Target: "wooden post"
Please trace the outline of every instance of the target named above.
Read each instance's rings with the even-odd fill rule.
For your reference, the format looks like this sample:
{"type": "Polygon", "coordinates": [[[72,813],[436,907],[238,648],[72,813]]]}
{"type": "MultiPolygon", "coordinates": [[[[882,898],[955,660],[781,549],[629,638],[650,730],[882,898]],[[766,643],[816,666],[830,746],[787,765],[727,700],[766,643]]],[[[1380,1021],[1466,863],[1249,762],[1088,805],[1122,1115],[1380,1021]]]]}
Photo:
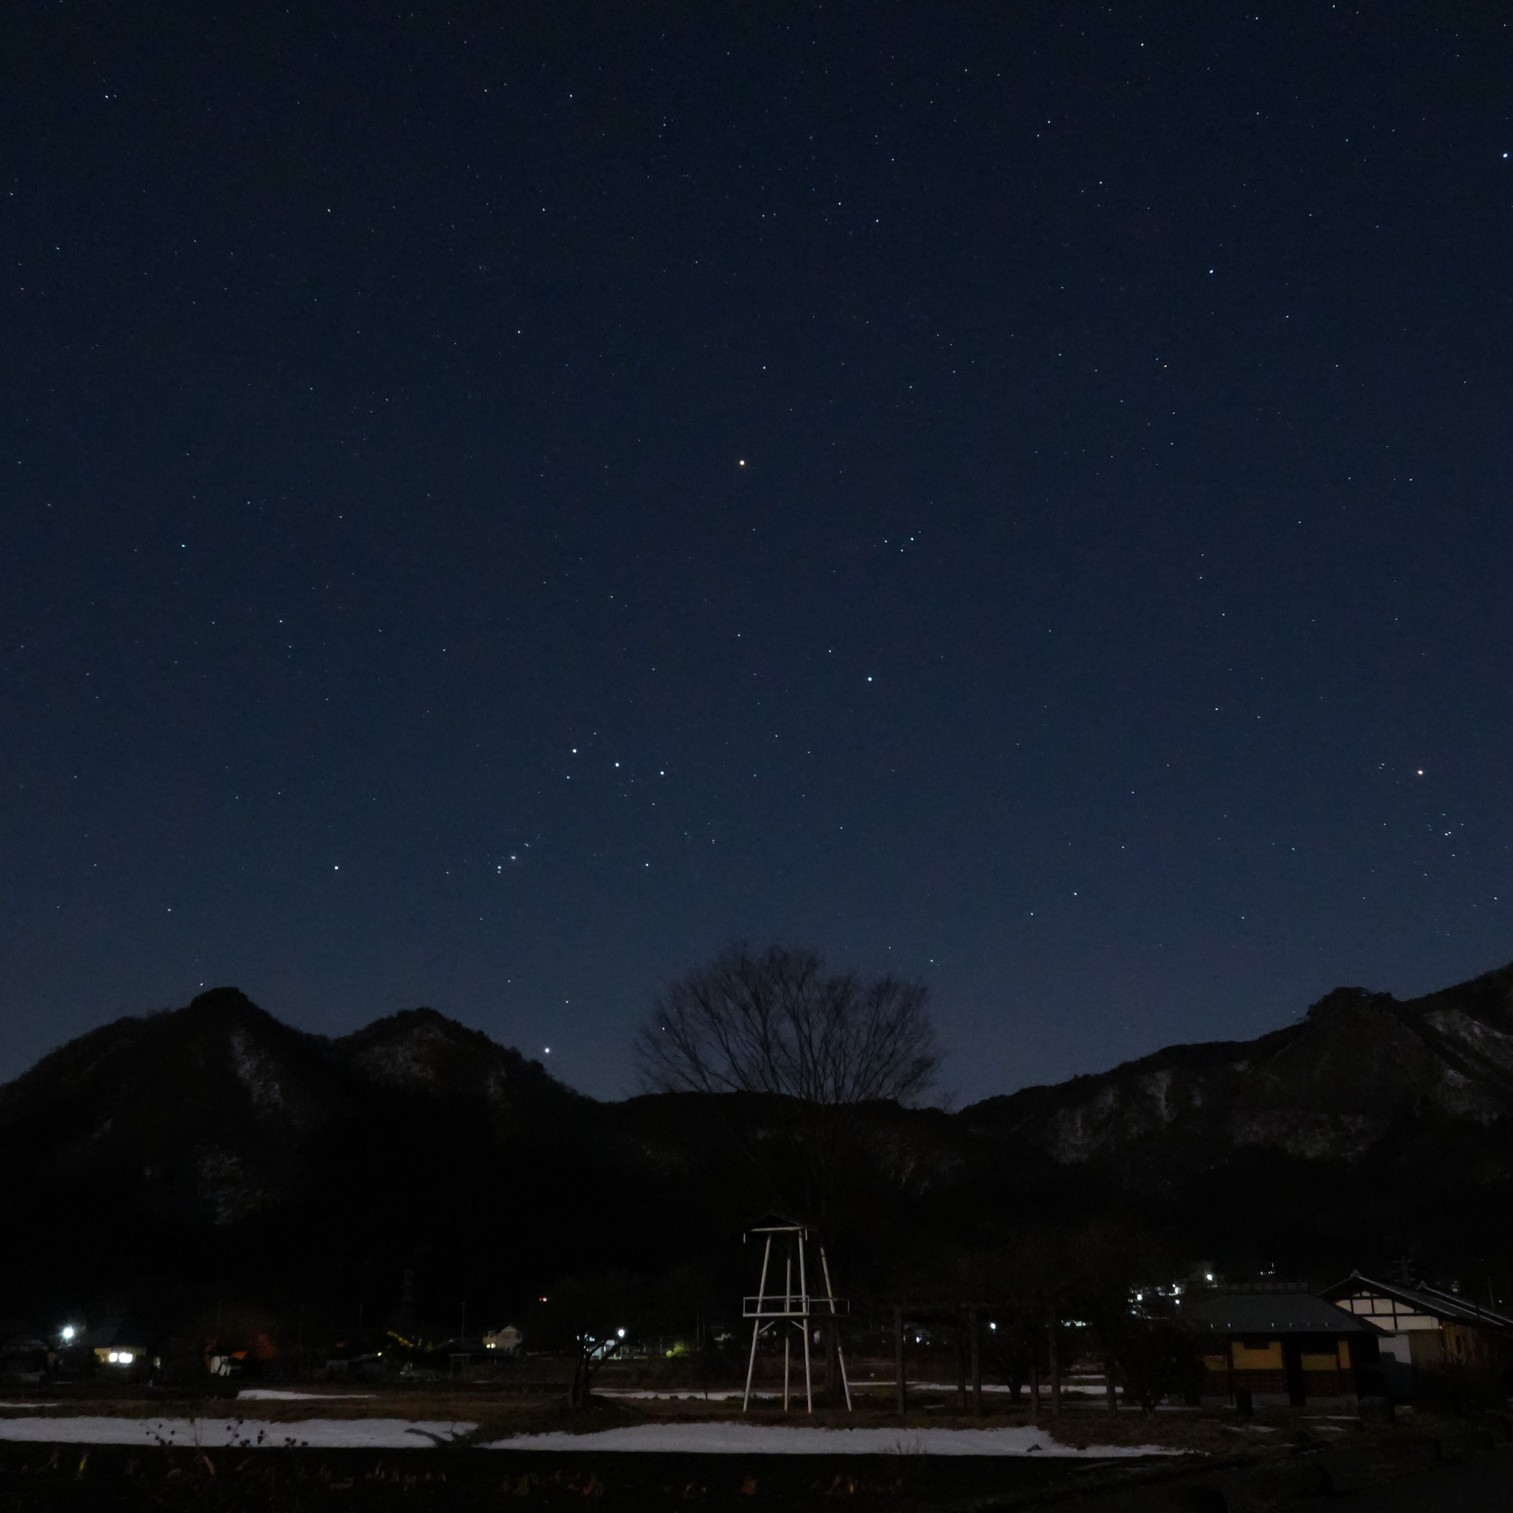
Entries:
{"type": "Polygon", "coordinates": [[[956,1356],[958,1411],[964,1415],[968,1410],[965,1313],[964,1308],[958,1317],[956,1332],[956,1356]]]}
{"type": "Polygon", "coordinates": [[[981,1417],[983,1412],[983,1399],[979,1320],[977,1308],[973,1307],[968,1310],[969,1344],[972,1397],[972,1411],[975,1417],[981,1417]]]}
{"type": "Polygon", "coordinates": [[[905,1414],[906,1406],[905,1348],[904,1335],[904,1319],[902,1307],[896,1305],[894,1309],[894,1327],[895,1339],[894,1350],[896,1411],[901,1417],[905,1414]]]}
{"type": "Polygon", "coordinates": [[[1062,1388],[1056,1320],[1052,1318],[1047,1324],[1047,1329],[1051,1398],[1051,1417],[1059,1417],[1062,1405],[1062,1388]]]}
{"type": "Polygon", "coordinates": [[[765,1301],[765,1288],[771,1252],[772,1236],[768,1233],[765,1241],[756,1310],[753,1316],[753,1328],[743,1402],[743,1412],[748,1411],[750,1402],[755,1363],[761,1327],[761,1314],[765,1301]]]}

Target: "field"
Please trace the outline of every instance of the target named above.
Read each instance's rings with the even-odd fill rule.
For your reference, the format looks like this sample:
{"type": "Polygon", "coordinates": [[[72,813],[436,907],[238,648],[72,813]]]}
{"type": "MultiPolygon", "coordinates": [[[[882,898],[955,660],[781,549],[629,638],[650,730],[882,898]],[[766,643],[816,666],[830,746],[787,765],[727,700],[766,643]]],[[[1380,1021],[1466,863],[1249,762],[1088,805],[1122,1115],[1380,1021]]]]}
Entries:
{"type": "Polygon", "coordinates": [[[888,1394],[861,1394],[858,1412],[788,1413],[764,1403],[743,1418],[736,1400],[698,1396],[605,1395],[574,1416],[553,1396],[461,1383],[272,1389],[281,1395],[237,1396],[77,1388],[10,1391],[0,1409],[0,1510],[141,1508],[226,1510],[551,1508],[597,1504],[630,1512],[672,1505],[796,1510],[837,1504],[907,1510],[1018,1507],[1053,1501],[1064,1507],[1188,1507],[1215,1477],[1244,1477],[1254,1497],[1229,1495],[1229,1506],[1268,1506],[1319,1484],[1296,1468],[1374,1458],[1376,1463],[1427,1464],[1439,1457],[1432,1425],[1365,1427],[1352,1418],[1288,1412],[1241,1425],[1221,1414],[1110,1412],[1092,1401],[1067,1407],[1058,1419],[1031,1424],[1024,1407],[989,1397],[983,1419],[958,1413],[955,1393],[915,1393],[906,1420],[895,1416],[888,1394]]]}

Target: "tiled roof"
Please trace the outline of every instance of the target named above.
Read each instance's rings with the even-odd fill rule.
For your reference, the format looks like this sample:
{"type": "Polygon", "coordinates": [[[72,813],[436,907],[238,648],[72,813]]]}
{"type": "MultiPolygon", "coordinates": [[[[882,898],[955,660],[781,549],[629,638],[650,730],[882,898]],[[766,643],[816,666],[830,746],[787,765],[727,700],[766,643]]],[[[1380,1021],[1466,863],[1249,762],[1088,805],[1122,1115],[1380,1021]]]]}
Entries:
{"type": "Polygon", "coordinates": [[[1291,1333],[1380,1335],[1381,1331],[1364,1320],[1308,1292],[1259,1291],[1253,1292],[1217,1290],[1189,1293],[1183,1300],[1180,1317],[1201,1330],[1239,1334],[1291,1333]]]}

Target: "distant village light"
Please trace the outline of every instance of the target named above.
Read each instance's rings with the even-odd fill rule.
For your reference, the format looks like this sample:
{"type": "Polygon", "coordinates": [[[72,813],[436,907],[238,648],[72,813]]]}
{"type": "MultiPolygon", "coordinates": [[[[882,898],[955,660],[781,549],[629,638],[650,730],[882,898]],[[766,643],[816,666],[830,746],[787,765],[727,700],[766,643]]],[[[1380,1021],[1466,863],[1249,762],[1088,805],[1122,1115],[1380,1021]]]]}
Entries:
{"type": "Polygon", "coordinates": [[[74,1326],[70,1325],[64,1325],[60,1332],[61,1338],[65,1343],[70,1342],[76,1337],[76,1330],[74,1326]]]}

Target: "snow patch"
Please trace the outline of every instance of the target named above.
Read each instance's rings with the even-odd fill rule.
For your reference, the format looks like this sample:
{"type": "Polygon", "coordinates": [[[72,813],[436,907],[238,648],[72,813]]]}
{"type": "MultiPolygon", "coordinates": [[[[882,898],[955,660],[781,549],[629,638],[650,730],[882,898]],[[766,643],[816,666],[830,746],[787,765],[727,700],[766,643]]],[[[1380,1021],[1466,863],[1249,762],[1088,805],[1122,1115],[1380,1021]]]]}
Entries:
{"type": "Polygon", "coordinates": [[[403,1035],[365,1048],[356,1055],[355,1061],[375,1082],[396,1087],[430,1086],[436,1084],[438,1073],[433,1057],[434,1049],[443,1044],[446,1038],[433,1025],[422,1023],[408,1027],[403,1035]]]}
{"type": "Polygon", "coordinates": [[[1175,1113],[1170,1103],[1170,1092],[1173,1075],[1172,1068],[1163,1068],[1147,1080],[1147,1090],[1149,1095],[1156,1103],[1160,1119],[1163,1124],[1172,1123],[1175,1113]]]}
{"type": "MultiPolygon", "coordinates": [[[[1156,1446],[1089,1446],[1082,1450],[1059,1444],[1035,1426],[974,1430],[793,1427],[732,1422],[647,1424],[587,1434],[552,1433],[520,1436],[492,1442],[484,1448],[584,1453],[594,1451],[715,1454],[1003,1456],[1039,1455],[1096,1460],[1181,1453],[1156,1446]]],[[[20,1442],[198,1447],[421,1449],[465,1440],[478,1426],[463,1421],[413,1421],[395,1418],[321,1419],[269,1422],[247,1419],[136,1418],[84,1415],[65,1417],[0,1417],[0,1440],[20,1442]]],[[[289,1399],[301,1394],[257,1390],[262,1399],[289,1399]]]]}
{"type": "Polygon", "coordinates": [[[276,1114],[282,1111],[284,1103],[283,1091],[276,1077],[273,1061],[261,1049],[251,1042],[245,1030],[238,1028],[231,1032],[230,1043],[235,1069],[257,1112],[265,1114],[276,1114]]]}
{"type": "Polygon", "coordinates": [[[110,1444],[148,1446],[168,1444],[202,1448],[234,1447],[257,1442],[259,1431],[263,1433],[262,1447],[370,1448],[385,1449],[427,1448],[465,1436],[477,1428],[473,1423],[382,1418],[347,1420],[312,1419],[284,1423],[172,1418],[140,1419],[94,1416],[0,1419],[0,1440],[46,1443],[110,1444]]]}
{"type": "Polygon", "coordinates": [[[1448,1038],[1458,1042],[1475,1054],[1491,1062],[1502,1071],[1513,1071],[1513,1037],[1479,1019],[1459,1010],[1439,1010],[1427,1015],[1428,1022],[1448,1038]]]}
{"type": "Polygon", "coordinates": [[[197,1148],[195,1162],[200,1202],[209,1213],[213,1223],[218,1226],[228,1225],[254,1212],[263,1205],[266,1196],[248,1176],[245,1163],[238,1154],[215,1146],[197,1148]]]}
{"type": "Polygon", "coordinates": [[[254,1401],[352,1400],[364,1400],[374,1398],[376,1393],[322,1393],[292,1390],[270,1389],[244,1389],[237,1393],[237,1400],[254,1401]]]}
{"type": "Polygon", "coordinates": [[[647,1452],[651,1453],[841,1455],[1022,1456],[1032,1454],[1089,1459],[1178,1454],[1158,1446],[1089,1446],[1081,1451],[1057,1442],[1034,1426],[976,1430],[791,1427],[727,1422],[634,1425],[585,1435],[560,1432],[518,1436],[490,1443],[486,1448],[518,1450],[647,1452]]]}

